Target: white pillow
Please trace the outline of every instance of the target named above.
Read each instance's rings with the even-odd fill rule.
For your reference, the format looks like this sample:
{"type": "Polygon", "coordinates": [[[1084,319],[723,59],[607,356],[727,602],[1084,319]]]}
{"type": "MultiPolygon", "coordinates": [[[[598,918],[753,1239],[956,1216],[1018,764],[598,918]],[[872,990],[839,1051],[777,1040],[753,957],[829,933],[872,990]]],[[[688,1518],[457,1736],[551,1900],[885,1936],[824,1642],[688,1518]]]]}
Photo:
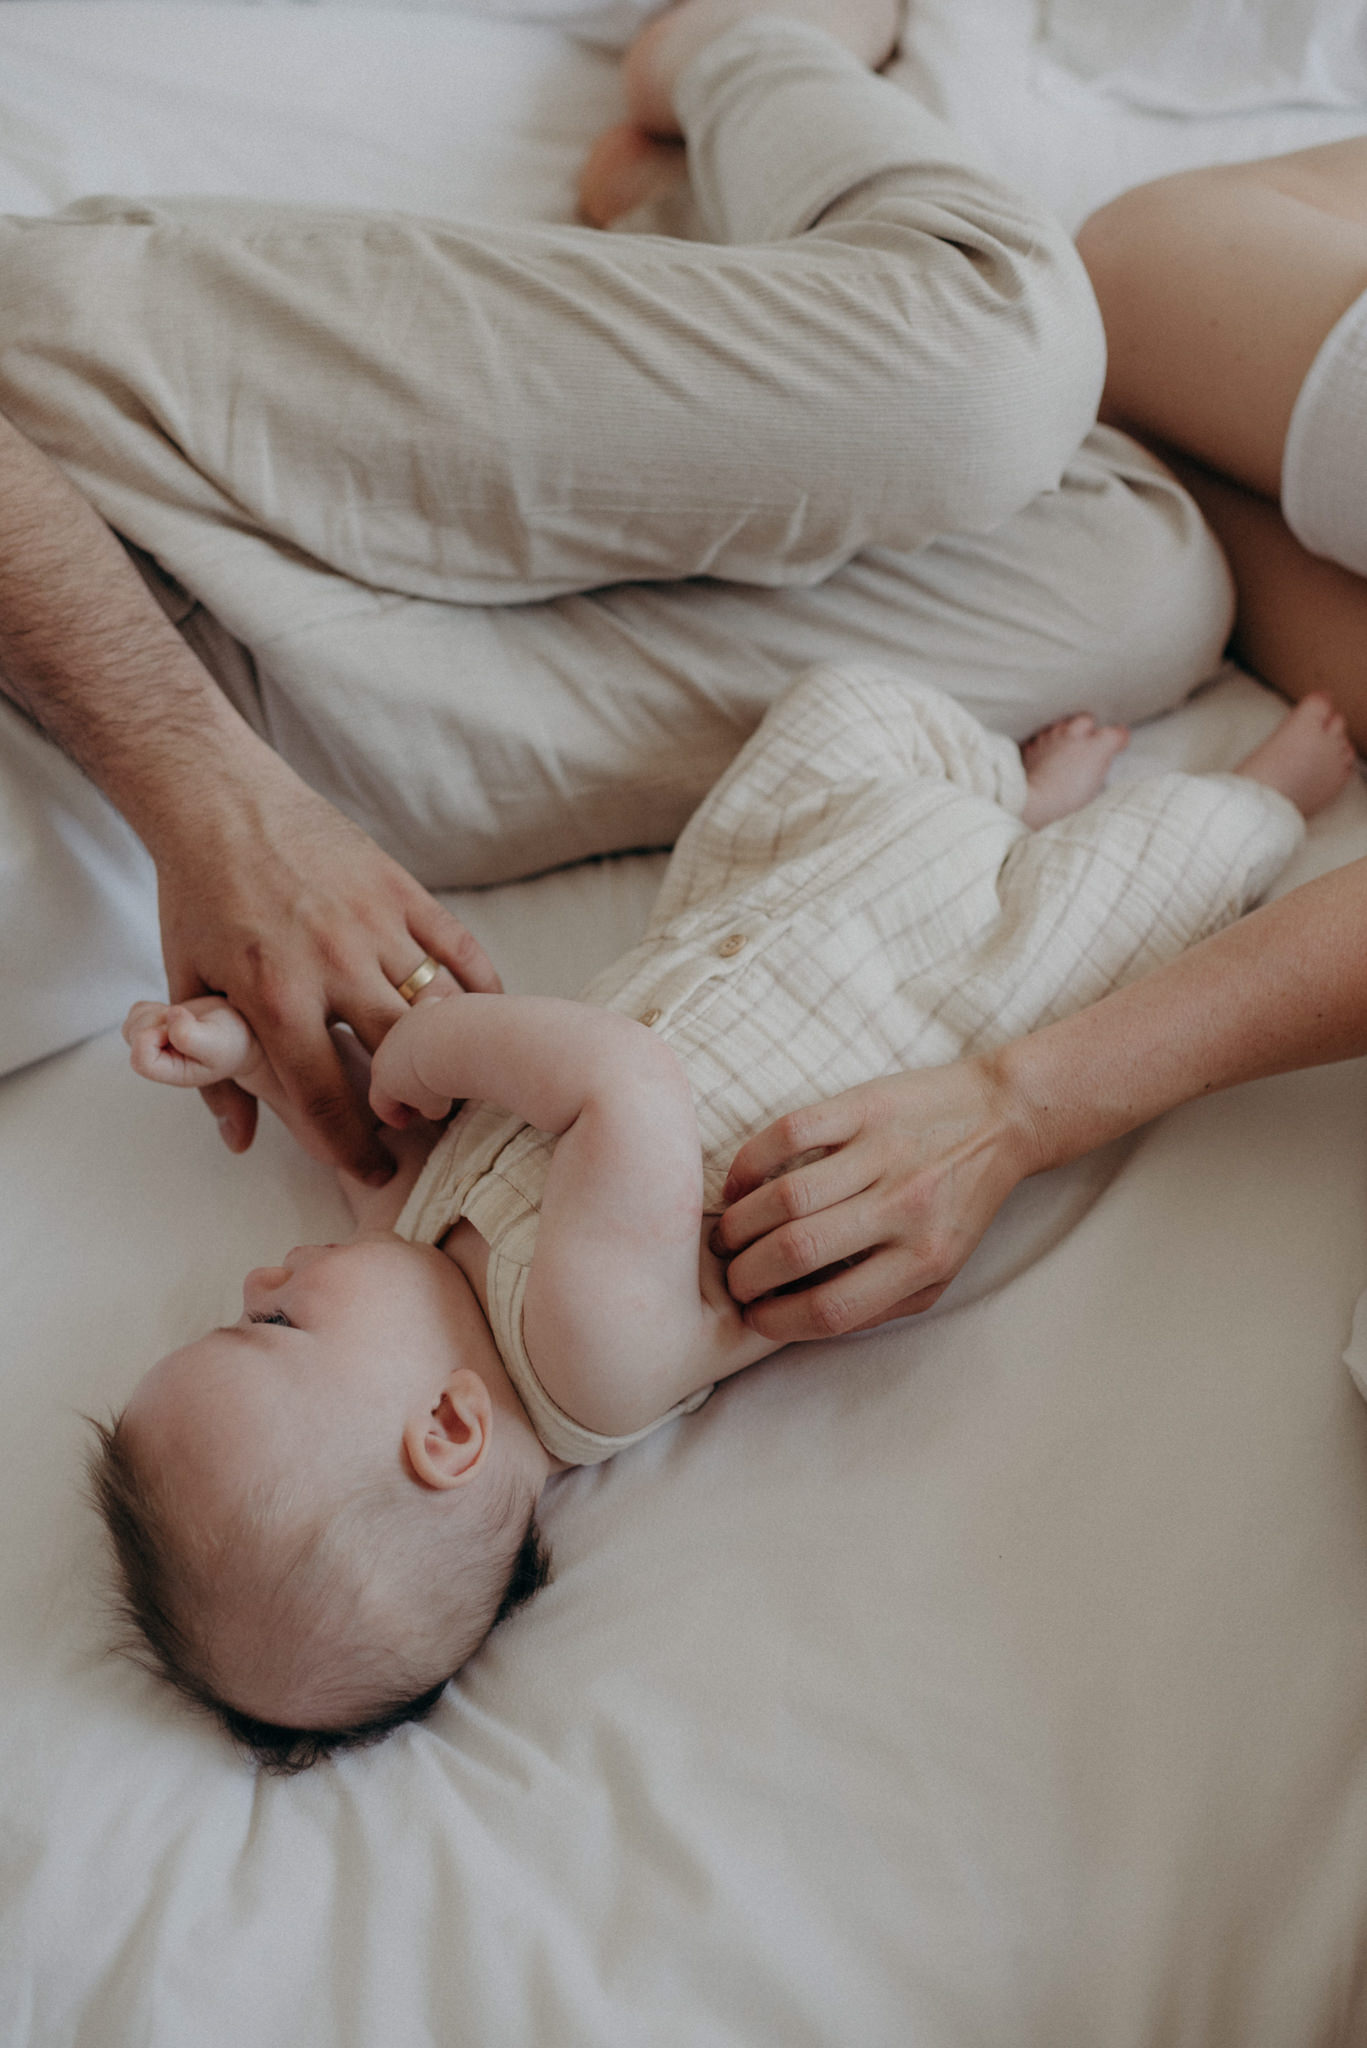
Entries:
{"type": "MultiPolygon", "coordinates": [[[[553,24],[585,41],[611,49],[625,49],[649,18],[661,11],[668,0],[239,0],[239,4],[263,6],[306,5],[361,5],[407,11],[470,15],[477,18],[553,24]]],[[[180,0],[185,5],[211,4],[211,0],[180,0]]]]}
{"type": "MultiPolygon", "coordinates": [[[[470,15],[483,18],[554,24],[583,39],[614,49],[626,48],[649,18],[661,10],[666,0],[370,0],[370,4],[388,5],[407,10],[470,15]]],[[[302,4],[329,4],[329,0],[302,0],[302,4]]]]}
{"type": "Polygon", "coordinates": [[[1138,106],[1173,113],[1205,114],[1293,104],[1339,107],[1367,104],[1367,4],[1362,0],[1043,0],[1042,48],[1059,63],[1099,89],[1138,106]]]}

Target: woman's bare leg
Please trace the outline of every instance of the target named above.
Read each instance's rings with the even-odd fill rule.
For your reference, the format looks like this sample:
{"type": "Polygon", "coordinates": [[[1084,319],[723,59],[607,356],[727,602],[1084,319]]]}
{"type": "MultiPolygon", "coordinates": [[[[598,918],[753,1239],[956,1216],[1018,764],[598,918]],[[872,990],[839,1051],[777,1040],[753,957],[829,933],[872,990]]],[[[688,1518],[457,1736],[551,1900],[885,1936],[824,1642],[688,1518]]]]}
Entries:
{"type": "Polygon", "coordinates": [[[1167,450],[1167,459],[1196,501],[1222,545],[1234,575],[1237,597],[1236,623],[1230,651],[1242,664],[1295,702],[1316,691],[1327,691],[1344,713],[1357,748],[1367,754],[1367,581],[1334,563],[1309,553],[1292,534],[1275,503],[1167,450]]]}
{"type": "Polygon", "coordinates": [[[1324,337],[1367,286],[1367,139],[1248,164],[1180,174],[1123,194],[1085,222],[1077,242],[1098,296],[1107,331],[1110,358],[1101,416],[1149,440],[1172,445],[1231,479],[1275,499],[1279,491],[1282,453],[1295,400],[1324,337]]]}
{"type": "Polygon", "coordinates": [[[1367,286],[1367,138],[1262,161],[1178,175],[1121,195],[1086,221],[1077,241],[1102,306],[1110,356],[1101,416],[1138,434],[1170,462],[1199,504],[1228,555],[1239,594],[1234,650],[1249,667],[1292,699],[1327,689],[1344,711],[1358,748],[1367,750],[1367,582],[1301,546],[1278,510],[1284,448],[1295,402],[1322,342],[1367,286]]]}

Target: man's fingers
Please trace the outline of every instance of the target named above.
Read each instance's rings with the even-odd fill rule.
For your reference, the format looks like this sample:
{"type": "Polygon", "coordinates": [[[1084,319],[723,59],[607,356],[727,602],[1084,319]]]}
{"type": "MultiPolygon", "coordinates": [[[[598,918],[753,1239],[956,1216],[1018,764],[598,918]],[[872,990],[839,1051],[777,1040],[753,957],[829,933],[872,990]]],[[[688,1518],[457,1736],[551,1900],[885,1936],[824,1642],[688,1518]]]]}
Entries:
{"type": "Polygon", "coordinates": [[[217,1121],[220,1133],[229,1150],[235,1153],[243,1153],[250,1147],[255,1133],[257,1118],[257,1100],[232,1081],[221,1081],[200,1090],[201,1097],[217,1121]]]}
{"type": "Polygon", "coordinates": [[[270,1035],[257,1031],[280,1085],[300,1117],[314,1132],[317,1142],[332,1164],[358,1178],[374,1182],[392,1174],[394,1162],[382,1145],[365,1101],[357,1096],[336,1046],[317,1014],[280,1017],[270,1035]]]}
{"type": "Polygon", "coordinates": [[[455,915],[433,901],[419,914],[410,917],[410,930],[422,949],[448,969],[460,986],[470,992],[497,994],[503,992],[502,982],[482,946],[455,915]]]}
{"type": "Polygon", "coordinates": [[[410,1008],[410,1000],[399,993],[401,985],[430,961],[436,969],[411,999],[414,1005],[445,998],[467,989],[498,993],[502,986],[483,952],[455,918],[439,913],[446,920],[445,929],[465,944],[452,943],[447,949],[468,978],[462,979],[451,964],[435,951],[436,931],[426,941],[411,930],[407,938],[384,950],[376,971],[366,977],[364,995],[356,992],[360,976],[353,976],[349,998],[334,1003],[335,1019],[347,1023],[372,1056],[389,1031],[410,1008]]]}
{"type": "Polygon", "coordinates": [[[906,1256],[889,1248],[800,1291],[755,1302],[745,1310],[745,1322],[763,1336],[779,1343],[807,1341],[848,1334],[910,1311],[909,1302],[916,1301],[927,1307],[943,1288],[935,1286],[907,1296],[906,1256]]]}
{"type": "MultiPolygon", "coordinates": [[[[337,999],[332,1008],[335,1021],[346,1023],[372,1057],[391,1028],[406,1014],[410,1003],[398,993],[399,984],[416,970],[423,956],[407,950],[389,957],[366,976],[363,994],[357,987],[354,978],[348,1000],[337,999]]],[[[441,966],[415,999],[420,1002],[433,993],[444,997],[457,992],[457,985],[448,970],[441,966]]]]}

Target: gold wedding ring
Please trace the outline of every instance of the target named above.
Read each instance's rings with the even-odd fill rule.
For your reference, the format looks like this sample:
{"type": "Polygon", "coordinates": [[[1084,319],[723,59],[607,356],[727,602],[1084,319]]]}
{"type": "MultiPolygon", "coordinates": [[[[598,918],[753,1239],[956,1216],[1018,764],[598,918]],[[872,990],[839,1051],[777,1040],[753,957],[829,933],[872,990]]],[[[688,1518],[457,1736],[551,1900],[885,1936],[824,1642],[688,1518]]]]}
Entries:
{"type": "Polygon", "coordinates": [[[398,995],[411,1005],[418,995],[436,976],[439,971],[439,963],[428,954],[404,981],[396,986],[398,995]]]}

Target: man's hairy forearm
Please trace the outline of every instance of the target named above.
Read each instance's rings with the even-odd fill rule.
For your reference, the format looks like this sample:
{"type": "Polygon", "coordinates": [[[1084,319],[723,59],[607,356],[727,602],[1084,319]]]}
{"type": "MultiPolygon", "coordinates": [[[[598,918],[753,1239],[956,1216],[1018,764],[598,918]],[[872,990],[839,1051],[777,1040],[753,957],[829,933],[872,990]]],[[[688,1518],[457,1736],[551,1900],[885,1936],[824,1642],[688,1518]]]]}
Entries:
{"type": "Polygon", "coordinates": [[[156,604],[116,539],[89,505],[43,455],[0,416],[0,686],[95,780],[149,845],[189,799],[209,792],[226,751],[267,751],[238,717],[156,604]]]}
{"type": "Polygon", "coordinates": [[[1266,1075],[1367,1054],[1367,860],[1324,875],[1233,925],[1168,965],[1099,1003],[1006,1048],[994,1063],[1015,1121],[1026,1132],[1031,1172],[1068,1161],[1190,1099],[1266,1075]]]}

